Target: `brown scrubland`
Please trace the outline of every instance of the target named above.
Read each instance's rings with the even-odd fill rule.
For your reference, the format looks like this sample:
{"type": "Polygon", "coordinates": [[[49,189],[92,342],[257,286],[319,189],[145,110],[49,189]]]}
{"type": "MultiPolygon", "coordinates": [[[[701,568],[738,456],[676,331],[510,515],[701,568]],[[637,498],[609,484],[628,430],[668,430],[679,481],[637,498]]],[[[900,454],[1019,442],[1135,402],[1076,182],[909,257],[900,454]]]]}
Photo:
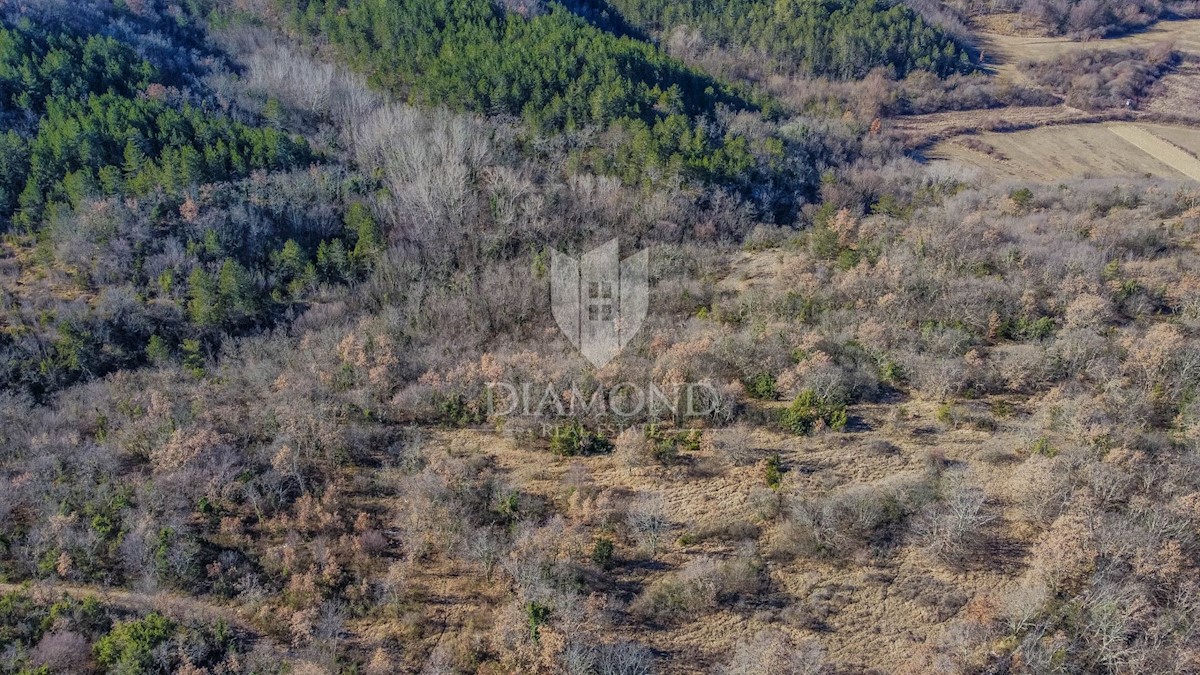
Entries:
{"type": "MultiPolygon", "coordinates": [[[[297,36],[272,2],[220,3],[186,58],[201,64],[213,110],[306,139],[312,162],[140,196],[91,195],[47,214],[41,230],[5,229],[0,261],[0,673],[845,673],[1193,673],[1200,669],[1200,199],[1192,109],[1155,124],[1153,102],[1186,95],[1197,53],[1171,45],[1106,46],[1103,41],[1195,11],[1194,3],[912,2],[913,11],[961,40],[1048,34],[1071,46],[1001,71],[834,79],[756,68],[757,54],[683,33],[650,36],[680,60],[751,88],[771,106],[718,109],[706,124],[746,141],[754,168],[792,162],[790,177],[735,188],[664,173],[634,180],[587,166],[585,153],[622,147],[629,129],[586,127],[533,136],[514,115],[430,105],[385,90],[330,44],[297,36]],[[576,256],[616,236],[624,256],[649,250],[650,310],[635,338],[612,363],[594,369],[557,328],[550,303],[550,249],[576,256]],[[496,414],[487,399],[497,381],[554,393],[701,383],[718,397],[699,414],[496,414]],[[326,252],[292,268],[287,257],[301,239],[326,252]],[[260,249],[265,264],[236,273],[229,261],[260,249]],[[987,115],[1029,126],[1020,132],[985,126],[987,115]]],[[[174,4],[128,1],[130,15],[103,30],[135,32],[174,4]]],[[[181,38],[162,22],[139,54],[181,38]]],[[[553,11],[538,3],[508,3],[521,16],[553,11]]],[[[6,27],[29,9],[4,4],[6,27]]]]}

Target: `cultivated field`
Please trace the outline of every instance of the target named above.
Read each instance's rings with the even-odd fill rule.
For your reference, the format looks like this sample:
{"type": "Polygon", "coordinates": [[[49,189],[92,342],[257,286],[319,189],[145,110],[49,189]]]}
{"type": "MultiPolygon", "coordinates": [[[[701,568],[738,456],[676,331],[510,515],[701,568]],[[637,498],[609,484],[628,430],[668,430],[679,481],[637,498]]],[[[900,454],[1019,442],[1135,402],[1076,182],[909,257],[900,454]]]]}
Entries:
{"type": "Polygon", "coordinates": [[[1193,156],[1200,155],[1200,131],[1190,128],[1182,127],[1160,126],[1151,126],[1152,131],[1155,135],[1180,147],[1192,154],[1193,156]]]}
{"type": "Polygon", "coordinates": [[[930,144],[923,154],[927,159],[970,168],[997,179],[1057,181],[1075,177],[1134,175],[1200,180],[1200,131],[1190,126],[1152,123],[1165,117],[1183,122],[1200,112],[1200,20],[1162,22],[1152,28],[1119,38],[1081,42],[1065,38],[1004,34],[1005,21],[991,21],[981,39],[985,62],[995,70],[997,77],[1027,85],[1031,83],[1018,67],[1019,62],[1050,60],[1078,50],[1145,48],[1169,42],[1184,58],[1177,68],[1160,81],[1157,95],[1134,110],[1116,109],[1089,113],[1069,106],[1015,107],[985,111],[948,112],[904,118],[896,121],[896,128],[909,135],[914,145],[930,144]],[[1020,131],[987,131],[1019,126],[1020,131]]]}
{"type": "Polygon", "coordinates": [[[1077,177],[1099,177],[1123,175],[1148,175],[1172,179],[1200,179],[1200,161],[1195,154],[1200,147],[1200,132],[1186,127],[1122,122],[1047,126],[1024,131],[1003,133],[990,132],[955,137],[936,144],[926,154],[927,159],[975,168],[990,176],[1023,180],[1054,181],[1077,177]]]}

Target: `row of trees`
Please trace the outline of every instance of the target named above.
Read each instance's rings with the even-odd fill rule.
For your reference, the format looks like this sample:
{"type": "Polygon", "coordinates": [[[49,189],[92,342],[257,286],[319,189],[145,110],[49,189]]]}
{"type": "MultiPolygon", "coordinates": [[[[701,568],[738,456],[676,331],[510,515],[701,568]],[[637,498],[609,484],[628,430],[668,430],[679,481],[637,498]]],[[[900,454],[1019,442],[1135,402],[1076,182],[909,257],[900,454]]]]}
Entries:
{"type": "Polygon", "coordinates": [[[1056,94],[1062,96],[1067,104],[1082,109],[1097,110],[1110,107],[1123,107],[1130,101],[1138,103],[1151,92],[1154,84],[1178,62],[1180,55],[1172,50],[1172,45],[1165,43],[1146,50],[1096,50],[1070,52],[1050,61],[1021,63],[1021,67],[1036,82],[1046,86],[1056,94]]]}
{"type": "MultiPolygon", "coordinates": [[[[1193,0],[952,0],[941,4],[960,15],[1005,12],[1019,12],[1022,20],[1055,35],[1066,35],[1076,39],[1091,39],[1111,36],[1145,27],[1163,18],[1178,17],[1194,17],[1200,9],[1193,0]]],[[[923,7],[931,3],[909,1],[923,7]]]]}

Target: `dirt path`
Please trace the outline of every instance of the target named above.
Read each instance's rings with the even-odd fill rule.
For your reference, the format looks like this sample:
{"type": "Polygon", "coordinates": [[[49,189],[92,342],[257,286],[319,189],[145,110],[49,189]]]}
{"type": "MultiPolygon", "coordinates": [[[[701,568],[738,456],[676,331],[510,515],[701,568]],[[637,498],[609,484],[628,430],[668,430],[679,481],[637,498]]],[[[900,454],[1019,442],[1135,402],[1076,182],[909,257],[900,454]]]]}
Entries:
{"type": "Polygon", "coordinates": [[[1117,136],[1175,170],[1194,180],[1200,181],[1200,160],[1188,152],[1170,142],[1160,138],[1144,128],[1128,124],[1109,124],[1106,128],[1117,136]]]}
{"type": "Polygon", "coordinates": [[[1089,112],[1063,105],[1055,106],[1033,106],[944,112],[900,117],[890,120],[891,128],[901,133],[910,148],[920,148],[935,142],[959,136],[988,131],[1006,132],[1052,126],[1075,125],[1137,118],[1137,114],[1124,110],[1089,112]]]}

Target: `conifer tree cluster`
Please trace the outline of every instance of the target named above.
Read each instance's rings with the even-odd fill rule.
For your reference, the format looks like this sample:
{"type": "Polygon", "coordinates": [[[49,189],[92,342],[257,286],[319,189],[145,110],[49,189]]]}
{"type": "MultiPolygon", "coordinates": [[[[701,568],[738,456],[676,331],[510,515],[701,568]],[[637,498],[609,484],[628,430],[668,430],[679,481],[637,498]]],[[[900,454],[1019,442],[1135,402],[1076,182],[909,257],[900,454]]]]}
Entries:
{"type": "Polygon", "coordinates": [[[875,68],[883,67],[895,77],[903,77],[916,70],[927,70],[943,76],[972,69],[969,54],[939,27],[928,23],[903,3],[884,0],[614,0],[613,5],[631,22],[647,29],[664,32],[682,25],[699,30],[708,41],[722,46],[749,50],[764,56],[771,68],[803,74],[828,76],[840,79],[859,79],[875,68]]]}
{"type": "Polygon", "coordinates": [[[0,103],[6,119],[15,121],[0,139],[0,214],[28,232],[36,229],[48,212],[58,205],[78,206],[85,198],[97,195],[143,196],[158,188],[176,195],[194,184],[245,177],[254,169],[282,169],[307,163],[313,158],[306,142],[269,127],[252,127],[206,111],[156,81],[159,76],[152,64],[138,56],[131,47],[111,37],[73,35],[23,21],[11,27],[0,27],[0,103]]]}

